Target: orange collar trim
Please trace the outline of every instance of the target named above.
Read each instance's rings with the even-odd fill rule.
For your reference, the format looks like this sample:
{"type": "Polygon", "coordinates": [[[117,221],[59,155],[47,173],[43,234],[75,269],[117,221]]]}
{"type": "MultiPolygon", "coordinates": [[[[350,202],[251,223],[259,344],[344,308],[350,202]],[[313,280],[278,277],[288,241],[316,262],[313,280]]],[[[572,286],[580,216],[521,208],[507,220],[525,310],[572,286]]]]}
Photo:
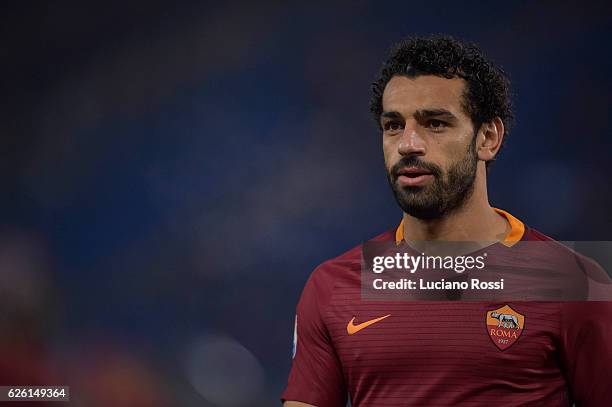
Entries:
{"type": "MultiPolygon", "coordinates": [[[[509,213],[503,210],[497,208],[493,208],[494,211],[507,220],[510,225],[511,229],[509,233],[501,243],[508,247],[512,246],[517,242],[521,240],[525,232],[525,227],[524,223],[519,220],[509,213]]],[[[396,244],[404,240],[404,221],[403,218],[396,230],[395,236],[396,244]]]]}

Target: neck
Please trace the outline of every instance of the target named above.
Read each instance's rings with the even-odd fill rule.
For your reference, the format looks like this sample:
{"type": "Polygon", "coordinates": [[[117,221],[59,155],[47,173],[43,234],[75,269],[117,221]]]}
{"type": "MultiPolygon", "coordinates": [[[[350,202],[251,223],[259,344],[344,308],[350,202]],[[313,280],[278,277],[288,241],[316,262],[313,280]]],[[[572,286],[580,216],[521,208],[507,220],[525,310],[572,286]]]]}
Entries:
{"type": "Polygon", "coordinates": [[[474,190],[471,196],[463,205],[442,218],[431,220],[422,220],[405,213],[403,217],[404,221],[404,240],[415,240],[470,241],[499,241],[504,239],[510,230],[510,226],[506,220],[495,212],[488,202],[486,175],[481,170],[475,179],[474,190]]]}

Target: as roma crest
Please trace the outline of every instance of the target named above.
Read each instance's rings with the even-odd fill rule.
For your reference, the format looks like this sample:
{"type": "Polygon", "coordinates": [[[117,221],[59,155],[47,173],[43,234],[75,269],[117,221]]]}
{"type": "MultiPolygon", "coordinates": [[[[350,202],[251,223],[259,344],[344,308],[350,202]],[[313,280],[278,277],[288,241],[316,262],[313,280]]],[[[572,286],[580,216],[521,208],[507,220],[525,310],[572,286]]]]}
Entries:
{"type": "Polygon", "coordinates": [[[485,320],[487,332],[492,341],[502,352],[514,344],[520,338],[525,326],[525,317],[507,305],[494,310],[490,310],[486,313],[485,320]]]}

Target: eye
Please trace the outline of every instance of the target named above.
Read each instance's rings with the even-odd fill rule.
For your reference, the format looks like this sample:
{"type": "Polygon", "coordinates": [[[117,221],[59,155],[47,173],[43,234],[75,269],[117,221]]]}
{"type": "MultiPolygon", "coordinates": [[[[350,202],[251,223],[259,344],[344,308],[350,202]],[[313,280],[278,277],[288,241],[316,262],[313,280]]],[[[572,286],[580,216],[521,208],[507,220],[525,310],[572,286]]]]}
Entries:
{"type": "Polygon", "coordinates": [[[440,120],[433,119],[429,121],[428,122],[428,127],[433,130],[436,131],[442,130],[448,127],[448,123],[445,122],[440,120]]]}
{"type": "Polygon", "coordinates": [[[384,123],[383,127],[385,131],[394,132],[399,131],[404,128],[403,127],[403,123],[402,123],[398,121],[389,121],[385,123],[384,123]]]}

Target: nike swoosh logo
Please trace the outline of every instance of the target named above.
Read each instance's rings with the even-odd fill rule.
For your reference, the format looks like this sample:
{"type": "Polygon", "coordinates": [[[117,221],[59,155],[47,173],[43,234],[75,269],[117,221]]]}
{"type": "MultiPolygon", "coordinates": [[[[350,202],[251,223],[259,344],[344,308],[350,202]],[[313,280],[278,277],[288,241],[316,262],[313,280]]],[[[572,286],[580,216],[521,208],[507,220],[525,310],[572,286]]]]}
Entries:
{"type": "Polygon", "coordinates": [[[355,317],[352,318],[349,322],[347,326],[347,332],[349,335],[353,335],[361,330],[366,328],[370,326],[371,325],[383,320],[388,317],[392,315],[390,314],[377,318],[361,323],[357,325],[354,325],[355,317]]]}

